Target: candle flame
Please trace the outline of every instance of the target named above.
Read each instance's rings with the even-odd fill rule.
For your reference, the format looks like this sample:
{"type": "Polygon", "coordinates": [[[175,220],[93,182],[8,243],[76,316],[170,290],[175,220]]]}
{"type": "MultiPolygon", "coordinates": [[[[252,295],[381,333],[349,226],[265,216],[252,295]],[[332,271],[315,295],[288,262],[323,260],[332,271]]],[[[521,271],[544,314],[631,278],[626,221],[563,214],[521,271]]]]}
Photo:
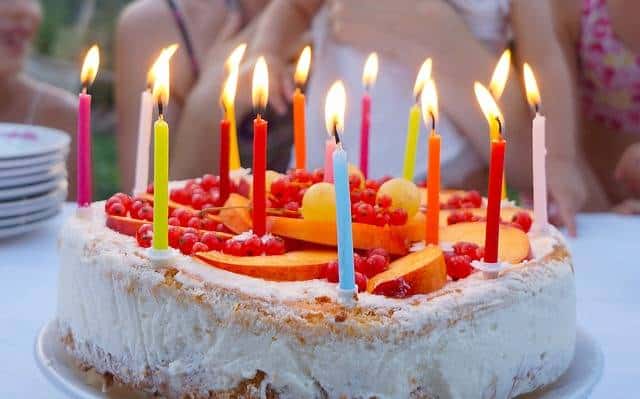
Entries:
{"type": "Polygon", "coordinates": [[[541,102],[539,88],[538,90],[538,85],[532,70],[528,63],[525,62],[523,68],[524,78],[527,98],[530,105],[537,110],[539,107],[541,102]]]}
{"type": "Polygon", "coordinates": [[[414,97],[417,100],[420,96],[426,81],[430,79],[432,71],[432,58],[427,58],[423,63],[420,68],[416,77],[413,91],[414,97]]]}
{"type": "Polygon", "coordinates": [[[225,63],[225,67],[230,73],[234,69],[238,69],[239,65],[243,58],[247,47],[247,43],[242,43],[236,47],[231,53],[227,59],[225,63]]]}
{"type": "Polygon", "coordinates": [[[294,81],[298,87],[302,87],[306,82],[308,75],[310,67],[311,57],[311,50],[310,46],[306,46],[303,50],[299,57],[294,76],[294,81]]]}
{"type": "Polygon", "coordinates": [[[421,93],[421,102],[422,114],[425,125],[432,128],[432,130],[435,130],[435,126],[438,115],[438,105],[437,92],[435,82],[433,79],[428,79],[424,85],[424,87],[421,93]]]}
{"type": "Polygon", "coordinates": [[[97,74],[99,68],[100,60],[100,56],[99,49],[97,45],[93,45],[89,50],[86,55],[82,67],[80,77],[82,84],[85,88],[93,83],[97,74]]]}
{"type": "Polygon", "coordinates": [[[237,68],[233,68],[230,72],[224,84],[220,100],[223,107],[226,110],[230,109],[233,105],[235,98],[237,88],[238,78],[239,72],[237,68]]]}
{"type": "Polygon", "coordinates": [[[491,93],[495,99],[499,100],[502,95],[506,85],[510,69],[511,61],[511,52],[509,49],[505,49],[496,65],[489,84],[489,89],[491,93]]]}
{"type": "Polygon", "coordinates": [[[153,101],[164,106],[168,105],[170,94],[170,69],[169,58],[161,56],[154,68],[154,73],[155,77],[152,91],[153,101]]]}
{"type": "Polygon", "coordinates": [[[332,84],[327,94],[325,106],[325,123],[327,132],[331,137],[336,130],[339,133],[343,131],[344,125],[344,119],[346,104],[346,93],[344,85],[342,81],[338,80],[332,84]]]}
{"type": "Polygon", "coordinates": [[[366,61],[363,69],[362,82],[365,88],[369,88],[375,84],[377,78],[378,70],[378,56],[376,52],[371,52],[366,61]]]}
{"type": "Polygon", "coordinates": [[[493,97],[489,91],[480,82],[474,82],[474,91],[478,102],[485,117],[490,124],[497,119],[502,126],[504,124],[504,120],[501,112],[493,97]]]}
{"type": "Polygon", "coordinates": [[[265,109],[268,101],[268,70],[265,58],[262,56],[258,58],[254,70],[252,84],[252,103],[254,108],[261,109],[265,109]]]}
{"type": "Polygon", "coordinates": [[[165,57],[169,62],[179,47],[178,44],[173,44],[169,46],[164,48],[163,48],[159,56],[154,62],[152,66],[149,70],[147,76],[147,83],[148,87],[153,87],[154,81],[155,81],[156,71],[157,66],[165,57]]]}

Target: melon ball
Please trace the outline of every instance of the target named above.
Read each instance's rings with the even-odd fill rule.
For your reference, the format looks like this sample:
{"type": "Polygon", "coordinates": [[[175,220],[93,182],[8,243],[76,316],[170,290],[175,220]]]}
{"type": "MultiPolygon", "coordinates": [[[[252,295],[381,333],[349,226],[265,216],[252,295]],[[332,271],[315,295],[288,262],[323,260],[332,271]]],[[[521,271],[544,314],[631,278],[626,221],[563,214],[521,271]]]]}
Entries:
{"type": "Polygon", "coordinates": [[[303,197],[300,211],[303,219],[310,220],[326,220],[331,221],[336,219],[336,214],[335,191],[333,184],[325,182],[321,182],[310,186],[306,191],[303,197]]]}
{"type": "Polygon", "coordinates": [[[411,218],[418,212],[420,205],[420,200],[421,196],[419,188],[412,182],[403,178],[394,178],[381,185],[377,194],[377,198],[386,195],[392,199],[391,208],[393,210],[400,208],[404,209],[407,213],[408,217],[411,218]]]}

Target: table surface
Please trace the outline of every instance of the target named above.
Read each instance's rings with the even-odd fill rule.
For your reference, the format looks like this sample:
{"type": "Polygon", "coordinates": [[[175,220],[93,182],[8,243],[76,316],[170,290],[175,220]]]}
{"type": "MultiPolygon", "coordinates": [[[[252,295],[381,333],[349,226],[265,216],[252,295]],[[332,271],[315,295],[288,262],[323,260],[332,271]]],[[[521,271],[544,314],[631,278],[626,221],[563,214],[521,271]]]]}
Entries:
{"type": "MultiPolygon", "coordinates": [[[[592,398],[628,398],[637,396],[637,384],[640,377],[640,346],[637,341],[640,336],[640,246],[640,217],[623,217],[606,214],[579,215],[579,237],[569,241],[576,267],[578,323],[594,336],[601,346],[605,356],[605,369],[603,377],[593,394],[592,398]]],[[[65,398],[41,374],[34,360],[34,344],[37,331],[55,314],[58,261],[56,246],[58,231],[65,218],[71,214],[74,206],[66,204],[63,213],[39,230],[16,238],[0,240],[0,271],[1,275],[0,320],[0,398],[65,398]]]]}

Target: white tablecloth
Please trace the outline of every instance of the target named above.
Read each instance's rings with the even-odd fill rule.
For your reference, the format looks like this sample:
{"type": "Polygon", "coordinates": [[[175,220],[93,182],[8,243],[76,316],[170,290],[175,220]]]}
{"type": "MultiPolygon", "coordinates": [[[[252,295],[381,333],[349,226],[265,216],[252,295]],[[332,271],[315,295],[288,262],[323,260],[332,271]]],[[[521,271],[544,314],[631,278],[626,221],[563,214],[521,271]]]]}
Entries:
{"type": "MultiPolygon", "coordinates": [[[[579,220],[579,238],[570,241],[575,260],[578,303],[578,322],[600,342],[605,356],[605,371],[601,381],[594,391],[593,398],[626,398],[639,397],[637,384],[640,379],[640,252],[640,218],[609,215],[580,215],[579,220]]],[[[35,337],[40,327],[54,316],[58,262],[56,251],[57,234],[63,221],[73,210],[73,205],[67,205],[62,213],[41,230],[0,242],[0,398],[65,398],[40,373],[33,358],[35,337]]]]}

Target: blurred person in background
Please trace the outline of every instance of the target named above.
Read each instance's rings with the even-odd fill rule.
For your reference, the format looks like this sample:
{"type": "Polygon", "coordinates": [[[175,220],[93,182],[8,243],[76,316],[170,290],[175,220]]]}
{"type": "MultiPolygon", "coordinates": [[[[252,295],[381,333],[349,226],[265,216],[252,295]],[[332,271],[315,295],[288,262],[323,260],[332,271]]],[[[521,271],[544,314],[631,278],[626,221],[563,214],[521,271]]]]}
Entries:
{"type": "Polygon", "coordinates": [[[42,17],[41,7],[37,0],[1,0],[0,5],[0,121],[5,122],[46,126],[59,129],[71,135],[72,139],[71,149],[68,160],[69,198],[75,198],[75,179],[76,175],[75,146],[75,140],[77,101],[75,97],[67,92],[31,78],[24,73],[24,69],[29,53],[32,42],[39,28],[42,17]]]}
{"type": "MultiPolygon", "coordinates": [[[[379,51],[381,58],[378,80],[372,90],[373,104],[370,146],[371,175],[376,178],[384,174],[399,175],[402,167],[408,109],[413,104],[412,89],[417,70],[426,57],[431,57],[441,105],[439,129],[443,142],[443,183],[451,187],[486,188],[486,167],[489,155],[487,126],[473,93],[473,81],[488,82],[500,52],[509,45],[516,51],[511,80],[499,102],[506,119],[506,136],[510,143],[507,155],[507,177],[510,187],[527,193],[531,191],[531,111],[527,103],[520,77],[523,60],[532,65],[542,86],[542,102],[548,121],[548,184],[557,208],[557,221],[566,224],[571,235],[576,234],[575,214],[582,209],[604,209],[606,202],[603,192],[577,147],[576,96],[570,81],[570,73],[552,22],[551,10],[547,1],[511,0],[317,0],[274,0],[268,7],[255,35],[251,51],[284,56],[283,45],[312,27],[314,50],[313,73],[309,85],[309,103],[307,138],[308,148],[321,148],[325,138],[322,108],[328,88],[335,79],[344,79],[349,98],[343,143],[357,155],[358,141],[362,67],[368,51],[379,51]]],[[[418,146],[417,171],[426,163],[426,138],[423,133],[418,146]]],[[[322,151],[309,150],[309,160],[314,167],[321,164],[322,151]]]]}
{"type": "MultiPolygon", "coordinates": [[[[249,44],[240,75],[236,97],[236,110],[241,158],[245,167],[250,166],[252,135],[251,74],[258,55],[250,50],[257,23],[268,0],[181,0],[136,0],[121,13],[116,34],[116,97],[118,120],[118,154],[123,188],[130,191],[133,181],[137,136],[140,92],[145,88],[148,69],[163,47],[176,42],[180,47],[172,59],[171,82],[171,101],[167,111],[171,127],[171,179],[182,179],[218,171],[218,145],[219,123],[222,117],[219,99],[226,74],[225,61],[234,48],[245,41],[249,44]]],[[[269,168],[283,171],[287,167],[292,139],[288,100],[283,94],[270,89],[269,107],[274,115],[269,116],[269,168]]],[[[281,75],[288,66],[288,60],[281,63],[268,63],[272,84],[273,76],[281,75]]],[[[286,60],[293,59],[301,48],[294,44],[286,60]]]]}
{"type": "Polygon", "coordinates": [[[615,211],[630,214],[640,214],[640,25],[637,20],[640,15],[640,2],[620,0],[552,0],[557,27],[574,77],[573,81],[580,93],[582,139],[585,154],[598,176],[615,211]]]}

